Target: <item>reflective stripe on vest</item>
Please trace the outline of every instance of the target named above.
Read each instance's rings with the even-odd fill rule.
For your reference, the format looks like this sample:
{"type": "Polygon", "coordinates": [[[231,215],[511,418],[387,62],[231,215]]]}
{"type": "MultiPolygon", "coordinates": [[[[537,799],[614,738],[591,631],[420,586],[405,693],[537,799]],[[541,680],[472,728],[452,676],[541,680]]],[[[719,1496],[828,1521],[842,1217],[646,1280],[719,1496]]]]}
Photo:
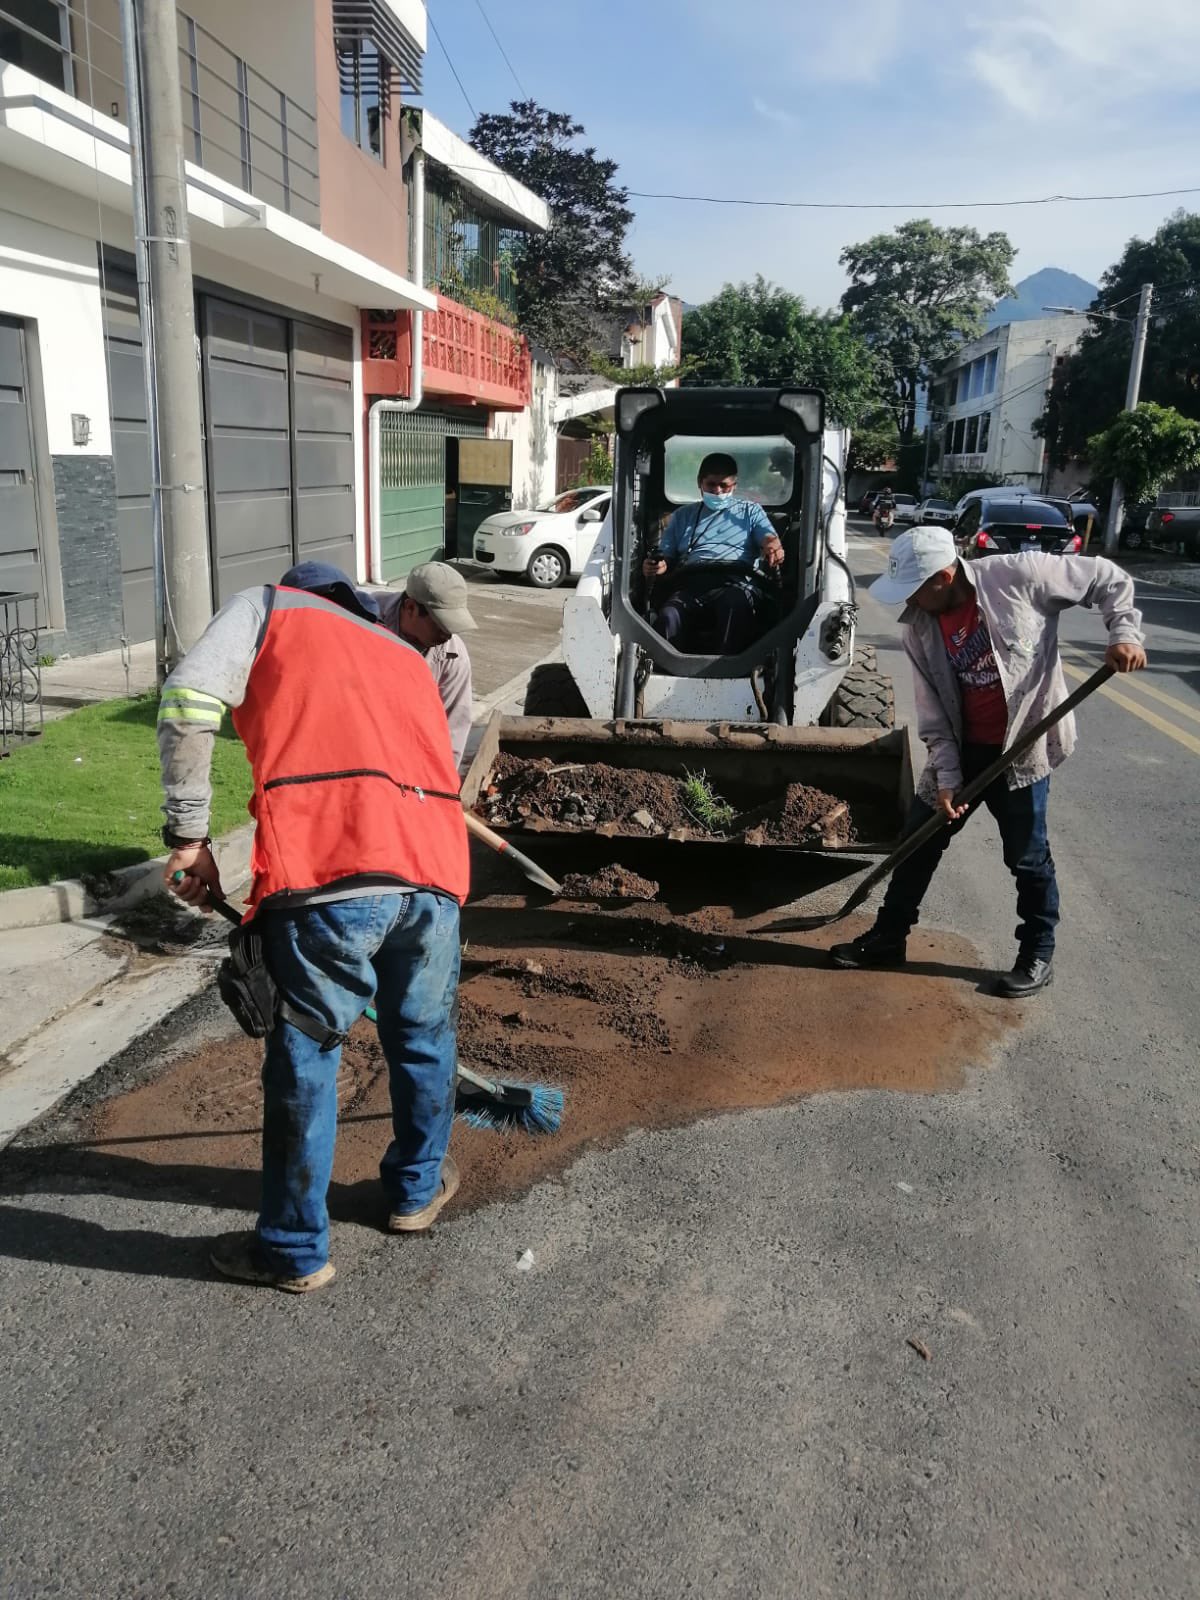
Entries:
{"type": "Polygon", "coordinates": [[[252,908],[275,894],[310,891],[354,876],[384,877],[465,899],[468,886],[467,842],[448,727],[436,684],[423,656],[382,627],[313,594],[280,588],[268,596],[268,610],[243,704],[233,715],[255,771],[251,809],[258,823],[254,842],[252,908]]]}

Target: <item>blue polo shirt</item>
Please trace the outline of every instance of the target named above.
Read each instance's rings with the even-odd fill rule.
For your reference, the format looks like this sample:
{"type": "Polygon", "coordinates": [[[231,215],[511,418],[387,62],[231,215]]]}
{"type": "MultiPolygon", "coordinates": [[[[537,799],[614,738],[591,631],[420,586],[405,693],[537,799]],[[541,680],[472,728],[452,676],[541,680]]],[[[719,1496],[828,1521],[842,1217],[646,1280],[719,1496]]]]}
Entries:
{"type": "Polygon", "coordinates": [[[701,503],[680,507],[672,516],[660,540],[661,556],[669,563],[692,566],[740,563],[752,567],[765,539],[775,531],[762,507],[754,502],[735,499],[725,508],[712,512],[701,503]]]}

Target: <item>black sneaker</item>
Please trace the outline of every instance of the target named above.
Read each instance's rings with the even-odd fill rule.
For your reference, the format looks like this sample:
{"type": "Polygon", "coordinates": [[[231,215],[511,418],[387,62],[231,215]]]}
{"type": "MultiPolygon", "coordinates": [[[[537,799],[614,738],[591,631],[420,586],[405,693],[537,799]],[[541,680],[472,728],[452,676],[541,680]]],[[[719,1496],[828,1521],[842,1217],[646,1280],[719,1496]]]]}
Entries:
{"type": "Polygon", "coordinates": [[[906,962],[906,939],[897,939],[892,936],[873,929],[851,941],[831,947],[829,954],[831,962],[836,967],[848,969],[900,966],[906,962]]]}
{"type": "Polygon", "coordinates": [[[1013,969],[999,979],[996,992],[1003,997],[1020,998],[1032,995],[1049,986],[1053,980],[1052,960],[1019,955],[1013,969]]]}

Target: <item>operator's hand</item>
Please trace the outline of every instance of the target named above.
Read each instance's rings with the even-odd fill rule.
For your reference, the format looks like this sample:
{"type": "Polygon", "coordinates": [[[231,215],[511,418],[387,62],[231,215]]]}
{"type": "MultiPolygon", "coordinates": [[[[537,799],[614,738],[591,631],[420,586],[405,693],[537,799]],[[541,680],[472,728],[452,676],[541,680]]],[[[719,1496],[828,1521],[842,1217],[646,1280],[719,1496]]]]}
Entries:
{"type": "Polygon", "coordinates": [[[642,565],[643,576],[650,578],[660,577],[667,572],[667,562],[661,559],[657,560],[645,559],[642,565]]]}
{"type": "Polygon", "coordinates": [[[1146,669],[1147,657],[1144,649],[1139,645],[1127,642],[1110,644],[1105,655],[1105,663],[1118,673],[1124,673],[1146,669]]]}
{"type": "Polygon", "coordinates": [[[190,905],[199,908],[206,914],[212,913],[209,890],[219,897],[223,897],[218,868],[208,845],[196,844],[172,850],[164,870],[164,881],[169,891],[190,905]],[[174,874],[181,871],[185,876],[178,882],[174,882],[174,874]]]}
{"type": "Polygon", "coordinates": [[[772,534],[765,538],[762,547],[761,553],[768,568],[772,569],[782,565],[785,558],[783,545],[777,536],[772,534]]]}
{"type": "Polygon", "coordinates": [[[951,789],[939,789],[937,795],[937,804],[936,809],[942,812],[949,821],[954,821],[966,814],[969,808],[967,805],[955,806],[955,791],[951,789]]]}

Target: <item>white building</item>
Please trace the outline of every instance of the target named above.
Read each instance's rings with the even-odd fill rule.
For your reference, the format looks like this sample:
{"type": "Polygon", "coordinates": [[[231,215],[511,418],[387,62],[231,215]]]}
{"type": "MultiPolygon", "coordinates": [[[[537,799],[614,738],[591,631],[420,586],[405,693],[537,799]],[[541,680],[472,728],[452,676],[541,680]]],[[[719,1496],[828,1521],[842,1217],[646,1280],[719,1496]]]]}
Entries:
{"type": "Polygon", "coordinates": [[[985,475],[998,483],[1023,484],[1035,490],[1044,488],[1045,443],[1034,431],[1034,422],[1042,415],[1056,365],[1075,347],[1082,331],[1082,320],[1061,315],[1011,323],[994,329],[963,345],[941,369],[930,388],[930,404],[942,447],[939,476],[985,475]]]}
{"type": "MultiPolygon", "coordinates": [[[[505,267],[522,232],[548,226],[548,208],[432,118],[404,104],[421,92],[427,21],[424,0],[178,0],[179,57],[189,233],[192,249],[213,605],[245,585],[276,580],[295,559],[329,559],[357,576],[394,580],[450,542],[452,521],[509,492],[501,478],[513,452],[487,442],[497,412],[523,412],[532,392],[529,346],[512,327],[454,299],[455,286],[488,309],[511,292],[505,267]],[[423,375],[424,405],[385,430],[379,504],[370,504],[366,417],[373,399],[407,397],[423,375]],[[418,168],[428,186],[424,241],[413,239],[409,221],[418,168]],[[474,480],[459,482],[459,445],[470,439],[474,480]],[[423,340],[413,349],[415,312],[424,312],[423,340]]],[[[0,0],[0,402],[0,591],[36,593],[48,650],[78,654],[152,638],[155,624],[147,416],[134,266],[130,151],[118,0],[0,0]]]]}

